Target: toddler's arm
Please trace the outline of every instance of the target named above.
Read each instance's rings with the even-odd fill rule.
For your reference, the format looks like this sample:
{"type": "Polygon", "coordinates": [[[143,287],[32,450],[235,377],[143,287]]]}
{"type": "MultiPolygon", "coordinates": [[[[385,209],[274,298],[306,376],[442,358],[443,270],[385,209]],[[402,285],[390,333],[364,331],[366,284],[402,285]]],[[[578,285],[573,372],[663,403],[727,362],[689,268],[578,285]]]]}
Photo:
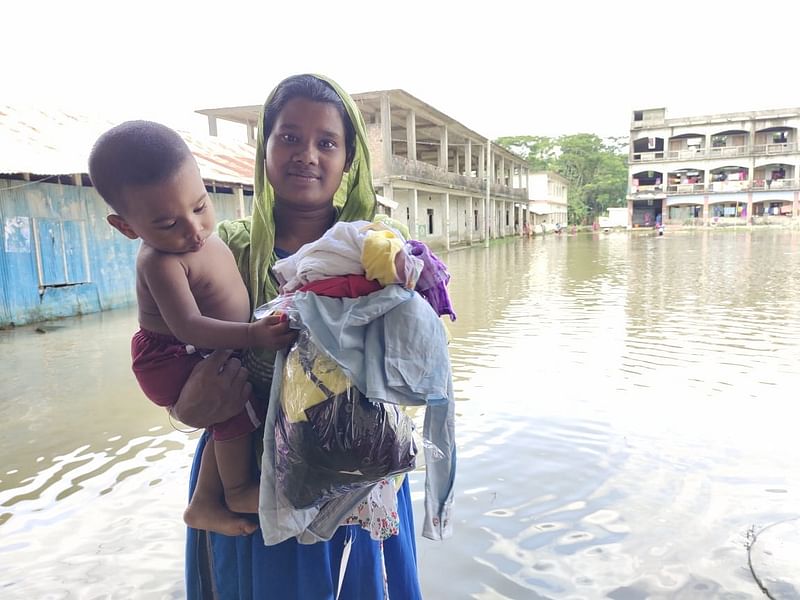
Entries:
{"type": "Polygon", "coordinates": [[[144,279],[164,321],[174,336],[183,342],[191,344],[199,348],[218,349],[231,349],[260,347],[274,350],[288,346],[296,338],[296,333],[289,329],[289,324],[278,317],[270,317],[251,323],[229,322],[202,315],[192,292],[184,267],[179,260],[161,256],[142,265],[144,279]]]}

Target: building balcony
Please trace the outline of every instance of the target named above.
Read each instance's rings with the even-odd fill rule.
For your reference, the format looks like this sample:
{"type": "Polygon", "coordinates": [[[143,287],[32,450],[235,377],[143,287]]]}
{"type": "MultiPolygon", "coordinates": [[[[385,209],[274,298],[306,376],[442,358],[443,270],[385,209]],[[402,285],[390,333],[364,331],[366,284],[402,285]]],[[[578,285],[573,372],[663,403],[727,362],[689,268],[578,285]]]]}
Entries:
{"type": "Polygon", "coordinates": [[[754,155],[772,155],[794,153],[798,151],[797,143],[789,142],[776,144],[759,144],[702,148],[652,152],[631,153],[629,162],[636,163],[651,162],[669,160],[700,160],[720,158],[739,157],[754,155]]]}
{"type": "Polygon", "coordinates": [[[753,181],[750,189],[755,190],[777,190],[792,189],[792,190],[800,188],[800,180],[794,179],[779,179],[775,180],[763,179],[757,179],[753,181]]]}
{"type": "Polygon", "coordinates": [[[665,158],[668,160],[691,160],[701,158],[705,158],[706,154],[706,148],[687,148],[685,149],[667,151],[665,158]]]}
{"type": "Polygon", "coordinates": [[[671,195],[739,192],[760,191],[791,190],[800,189],[800,179],[785,179],[771,180],[757,179],[755,180],[733,181],[725,181],[705,183],[660,185],[638,186],[629,188],[629,196],[657,194],[664,193],[671,195]]]}
{"type": "Polygon", "coordinates": [[[663,151],[654,151],[650,152],[636,152],[631,154],[630,161],[633,162],[644,162],[659,161],[664,160],[666,153],[663,151]]]}
{"type": "MultiPolygon", "coordinates": [[[[485,194],[485,180],[481,178],[462,175],[450,172],[432,164],[400,156],[394,155],[392,156],[390,177],[413,181],[430,185],[473,192],[476,196],[485,194]]],[[[515,188],[491,182],[490,189],[492,196],[505,196],[510,199],[528,201],[527,188],[515,188]]]]}
{"type": "Polygon", "coordinates": [[[751,153],[758,155],[769,155],[793,153],[797,151],[797,143],[788,143],[758,144],[753,145],[751,153]]]}

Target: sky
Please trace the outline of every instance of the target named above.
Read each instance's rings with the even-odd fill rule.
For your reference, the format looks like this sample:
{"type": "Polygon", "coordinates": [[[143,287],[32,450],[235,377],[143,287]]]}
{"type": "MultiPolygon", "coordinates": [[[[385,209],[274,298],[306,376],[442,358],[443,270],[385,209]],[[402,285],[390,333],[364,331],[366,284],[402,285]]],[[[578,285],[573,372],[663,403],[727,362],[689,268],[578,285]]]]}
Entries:
{"type": "Polygon", "coordinates": [[[325,73],[351,92],[402,88],[484,136],[569,134],[588,131],[605,137],[627,135],[633,109],[666,107],[668,117],[800,106],[800,81],[796,75],[800,1],[744,2],[737,0],[509,1],[476,2],[439,0],[367,1],[227,0],[220,2],[169,0],[126,2],[3,0],[0,42],[0,103],[65,109],[112,119],[149,118],[198,133],[206,132],[205,118],[194,113],[196,109],[261,103],[282,77],[301,72],[325,73]]]}

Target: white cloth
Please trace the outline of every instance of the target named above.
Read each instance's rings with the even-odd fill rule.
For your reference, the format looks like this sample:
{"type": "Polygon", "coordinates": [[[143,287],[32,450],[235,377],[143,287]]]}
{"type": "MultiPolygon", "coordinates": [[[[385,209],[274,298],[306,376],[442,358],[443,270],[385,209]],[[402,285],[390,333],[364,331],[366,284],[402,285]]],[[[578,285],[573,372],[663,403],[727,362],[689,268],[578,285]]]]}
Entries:
{"type": "Polygon", "coordinates": [[[361,230],[370,225],[368,221],[355,221],[353,222],[338,222],[319,239],[303,246],[289,257],[278,260],[272,268],[281,286],[281,292],[288,293],[294,291],[310,282],[333,277],[354,274],[365,274],[361,258],[364,238],[367,232],[361,230]]]}

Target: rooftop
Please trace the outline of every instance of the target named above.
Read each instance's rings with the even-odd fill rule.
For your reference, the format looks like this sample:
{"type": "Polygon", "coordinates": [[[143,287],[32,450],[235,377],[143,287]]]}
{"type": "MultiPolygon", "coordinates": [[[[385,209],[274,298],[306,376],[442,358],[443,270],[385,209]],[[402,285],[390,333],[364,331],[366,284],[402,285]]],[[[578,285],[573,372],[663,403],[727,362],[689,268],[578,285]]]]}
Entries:
{"type": "MultiPolygon", "coordinates": [[[[86,174],[88,169],[88,156],[92,146],[99,135],[118,123],[71,112],[53,111],[44,111],[29,107],[24,108],[0,105],[0,174],[28,174],[40,176],[86,174]]],[[[202,177],[208,182],[248,185],[252,185],[255,153],[254,148],[246,144],[209,136],[201,136],[179,131],[197,160],[202,177]]]]}

